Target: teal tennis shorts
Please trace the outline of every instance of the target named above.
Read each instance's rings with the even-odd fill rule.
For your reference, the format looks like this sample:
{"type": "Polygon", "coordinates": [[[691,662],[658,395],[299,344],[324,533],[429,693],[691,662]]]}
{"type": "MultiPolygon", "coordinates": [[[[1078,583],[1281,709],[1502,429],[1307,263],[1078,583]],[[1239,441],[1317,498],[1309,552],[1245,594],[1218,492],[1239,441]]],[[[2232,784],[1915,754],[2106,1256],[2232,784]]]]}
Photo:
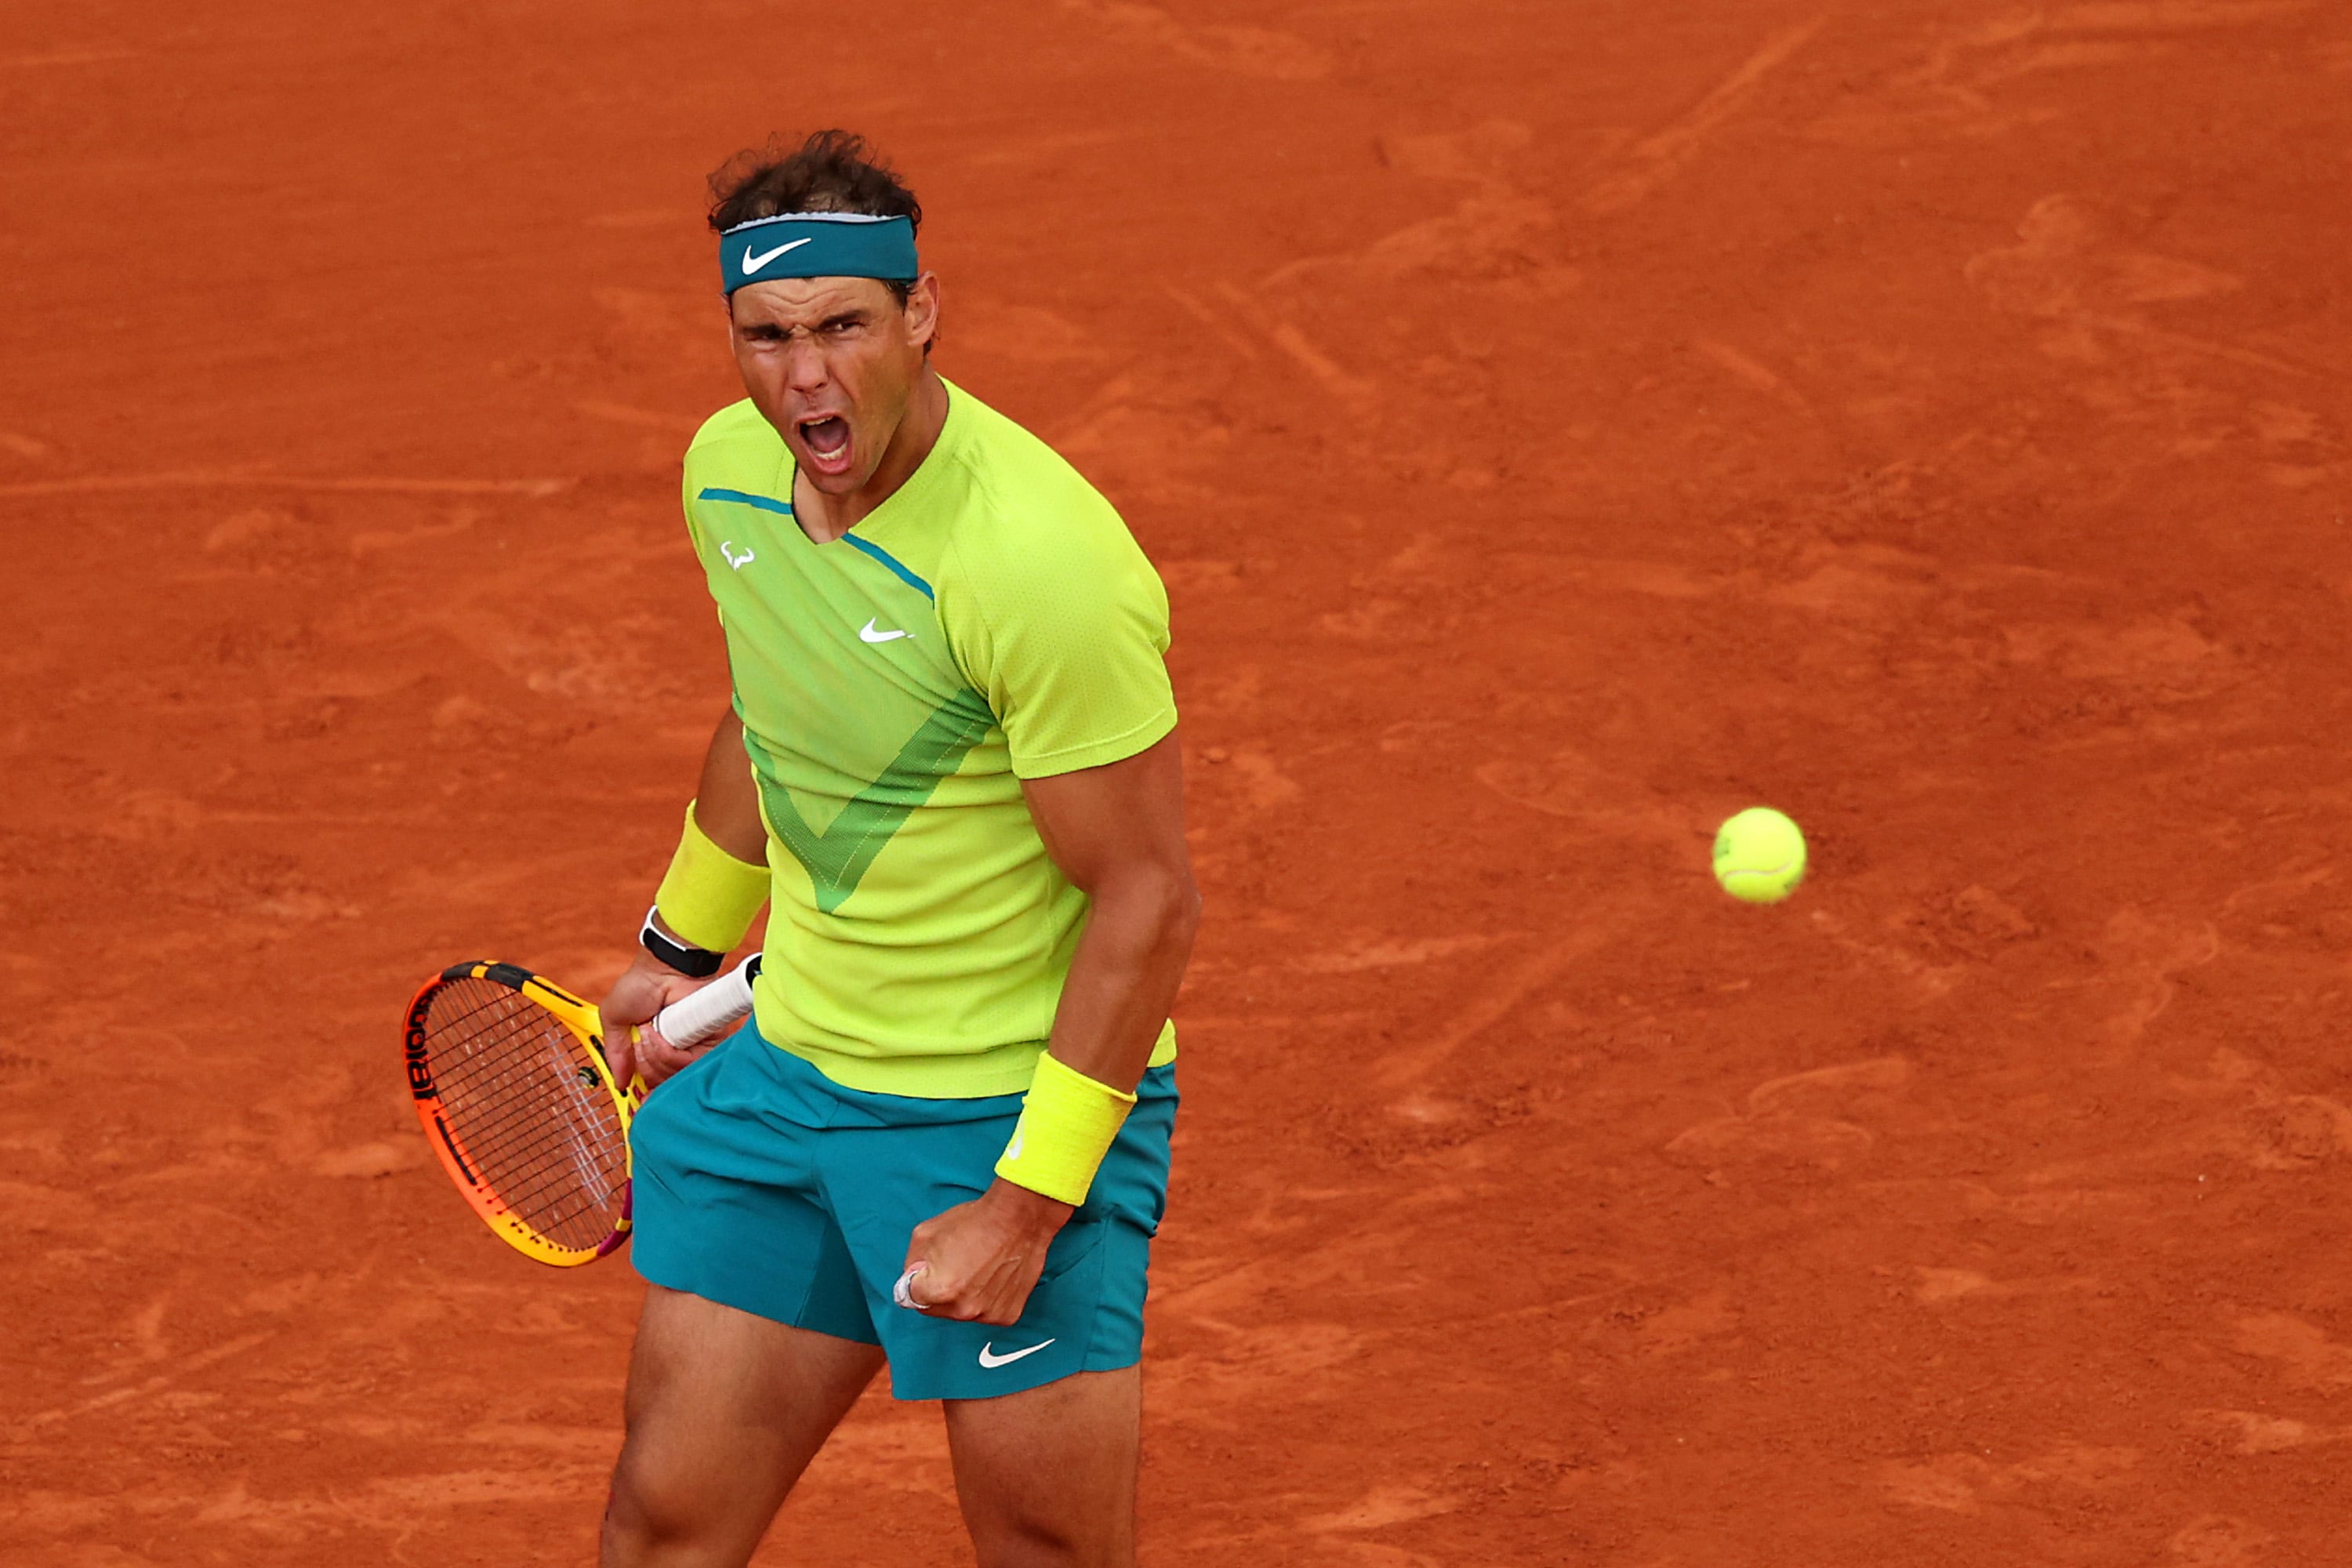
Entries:
{"type": "Polygon", "coordinates": [[[1020,1094],[957,1100],[903,1097],[846,1089],[746,1026],[659,1087],[634,1120],[633,1262],[645,1279],[782,1323],[884,1348],[898,1399],[984,1398],[1022,1391],[1084,1371],[1119,1369],[1139,1361],[1150,1247],[1164,1208],[1177,1093],[1172,1064],[1151,1069],[1084,1204],[1051,1244],[1042,1279],[1012,1328],[938,1320],[895,1305],[891,1299],[915,1226],[985,1191],[1022,1106],[1020,1094]]]}

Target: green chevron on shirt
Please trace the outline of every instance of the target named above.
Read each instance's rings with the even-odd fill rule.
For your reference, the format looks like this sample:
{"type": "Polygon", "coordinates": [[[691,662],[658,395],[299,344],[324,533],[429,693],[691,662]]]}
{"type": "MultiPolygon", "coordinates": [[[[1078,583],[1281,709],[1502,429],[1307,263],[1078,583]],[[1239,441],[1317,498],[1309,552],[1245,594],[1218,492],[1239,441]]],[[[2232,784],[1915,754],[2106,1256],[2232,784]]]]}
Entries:
{"type": "Polygon", "coordinates": [[[985,735],[994,721],[983,700],[967,689],[947,700],[910,738],[881,776],[851,799],[822,833],[811,827],[780,781],[775,760],[747,728],[745,739],[769,826],[809,874],[819,910],[833,914],[856,889],[866,868],[912,812],[930,799],[941,779],[955,773],[966,753],[985,735]]]}

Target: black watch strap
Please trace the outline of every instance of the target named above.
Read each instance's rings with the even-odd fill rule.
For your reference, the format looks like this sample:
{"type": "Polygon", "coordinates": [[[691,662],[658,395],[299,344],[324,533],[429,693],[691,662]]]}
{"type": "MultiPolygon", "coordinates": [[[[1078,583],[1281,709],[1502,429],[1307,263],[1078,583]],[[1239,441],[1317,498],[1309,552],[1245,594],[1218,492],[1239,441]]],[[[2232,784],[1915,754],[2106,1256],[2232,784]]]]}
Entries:
{"type": "Polygon", "coordinates": [[[691,978],[706,978],[718,973],[724,961],[723,953],[683,943],[663,933],[654,923],[654,911],[649,910],[640,932],[640,944],[662,963],[691,978]]]}

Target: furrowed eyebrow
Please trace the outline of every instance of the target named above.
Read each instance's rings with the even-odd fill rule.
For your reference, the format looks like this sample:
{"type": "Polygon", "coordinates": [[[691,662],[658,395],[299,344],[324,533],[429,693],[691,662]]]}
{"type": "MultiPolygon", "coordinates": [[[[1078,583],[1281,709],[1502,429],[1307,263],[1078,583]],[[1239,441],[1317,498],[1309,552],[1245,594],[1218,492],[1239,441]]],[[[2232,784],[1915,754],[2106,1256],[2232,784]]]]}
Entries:
{"type": "MultiPolygon", "coordinates": [[[[772,321],[757,321],[740,326],[738,330],[744,337],[762,339],[789,338],[794,331],[809,330],[783,325],[772,321]]],[[[836,313],[819,320],[814,330],[821,331],[845,327],[857,327],[869,324],[872,319],[871,312],[859,309],[836,313]]]]}

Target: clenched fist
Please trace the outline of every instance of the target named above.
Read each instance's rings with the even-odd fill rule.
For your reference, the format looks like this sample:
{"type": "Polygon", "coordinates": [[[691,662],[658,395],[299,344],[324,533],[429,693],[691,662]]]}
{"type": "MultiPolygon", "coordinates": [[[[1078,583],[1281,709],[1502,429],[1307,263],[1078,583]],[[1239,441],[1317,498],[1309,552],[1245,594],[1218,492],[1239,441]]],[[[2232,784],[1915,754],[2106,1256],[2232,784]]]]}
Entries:
{"type": "Polygon", "coordinates": [[[1042,1273],[1051,1242],[1076,1210],[1071,1206],[998,1178],[981,1198],[958,1205],[917,1226],[912,1233],[899,1290],[901,1303],[935,1317],[1007,1327],[1019,1320],[1042,1273]]]}

